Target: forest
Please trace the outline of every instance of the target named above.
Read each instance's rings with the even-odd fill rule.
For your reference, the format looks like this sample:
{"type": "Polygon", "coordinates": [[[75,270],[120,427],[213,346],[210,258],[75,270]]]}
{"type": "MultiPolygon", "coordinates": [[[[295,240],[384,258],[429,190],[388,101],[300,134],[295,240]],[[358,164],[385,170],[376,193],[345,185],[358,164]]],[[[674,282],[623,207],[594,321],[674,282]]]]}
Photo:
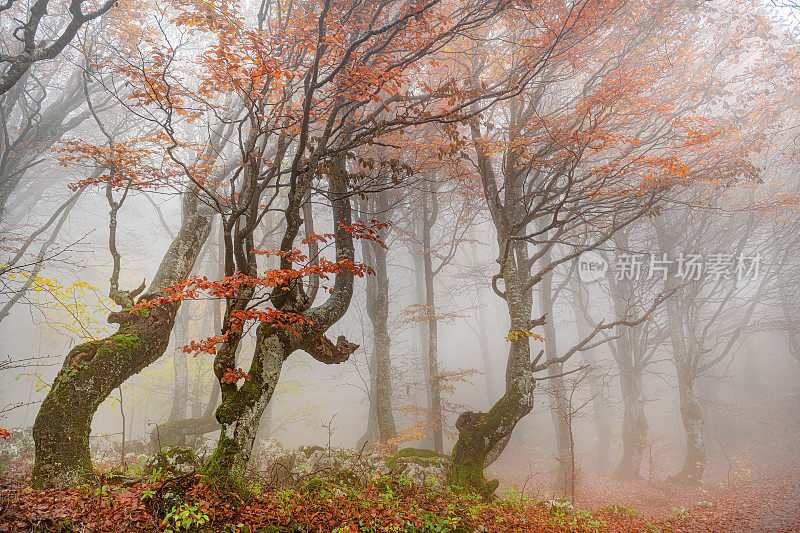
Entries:
{"type": "Polygon", "coordinates": [[[336,533],[521,532],[800,532],[800,5],[790,0],[0,0],[0,532],[336,533]]]}

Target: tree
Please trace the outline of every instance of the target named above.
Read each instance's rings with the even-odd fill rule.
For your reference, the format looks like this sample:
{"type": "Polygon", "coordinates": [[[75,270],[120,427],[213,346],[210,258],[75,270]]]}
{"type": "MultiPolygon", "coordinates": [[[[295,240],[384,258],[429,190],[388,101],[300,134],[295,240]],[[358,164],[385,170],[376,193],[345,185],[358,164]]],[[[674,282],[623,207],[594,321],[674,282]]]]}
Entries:
{"type": "Polygon", "coordinates": [[[0,54],[0,64],[3,68],[0,74],[0,95],[6,94],[16,83],[22,79],[34,63],[55,58],[74,38],[84,24],[100,17],[111,9],[118,0],[107,0],[92,10],[84,13],[84,0],[72,0],[64,13],[64,6],[58,5],[55,10],[48,15],[51,0],[37,0],[31,4],[23,6],[19,4],[15,6],[14,0],[8,0],[0,6],[0,24],[4,29],[5,35],[13,36],[17,43],[3,41],[4,52],[0,54]],[[59,16],[67,16],[67,25],[60,24],[59,16]]]}
{"type": "MultiPolygon", "coordinates": [[[[393,443],[397,433],[392,405],[391,356],[391,340],[388,329],[389,309],[389,279],[387,257],[387,228],[379,225],[376,229],[376,239],[366,239],[361,242],[363,261],[373,269],[375,276],[368,276],[366,282],[366,311],[372,325],[372,337],[373,349],[370,360],[370,416],[374,414],[377,440],[391,450],[396,447],[393,443]]],[[[361,201],[359,210],[362,220],[368,220],[368,216],[384,218],[390,220],[394,206],[390,205],[389,190],[380,190],[372,193],[361,201]]]]}
{"type": "Polygon", "coordinates": [[[126,292],[131,305],[109,315],[109,321],[120,325],[118,331],[107,338],[76,345],[68,354],[37,415],[33,430],[36,452],[32,483],[37,487],[77,484],[92,473],[89,451],[89,435],[94,412],[106,397],[126,380],[160,357],[166,349],[180,302],[174,302],[152,309],[134,310],[132,300],[142,292],[139,302],[160,297],[163,291],[187,277],[210,230],[213,212],[198,202],[197,191],[188,191],[183,199],[183,221],[177,236],[166,253],[149,287],[126,292]]]}
{"type": "Polygon", "coordinates": [[[686,454],[682,468],[672,480],[699,483],[705,468],[707,453],[703,437],[703,416],[697,382],[700,376],[731,355],[736,344],[765,294],[767,286],[785,261],[785,257],[775,257],[770,264],[761,265],[760,253],[766,241],[757,229],[756,215],[752,214],[743,220],[735,214],[736,222],[730,215],[713,217],[706,211],[691,214],[680,208],[674,208],[654,219],[660,253],[665,253],[685,247],[697,250],[714,250],[720,235],[727,234],[727,239],[733,246],[730,252],[715,252],[709,260],[710,265],[718,265],[702,273],[696,268],[704,266],[691,256],[680,256],[668,264],[669,272],[665,280],[665,287],[677,289],[676,295],[666,302],[667,325],[677,377],[681,418],[684,428],[686,443],[686,454]],[[669,228],[675,222],[686,228],[691,224],[696,229],[682,243],[669,228]],[[679,289],[678,277],[692,282],[679,289]]]}
{"type": "MultiPolygon", "coordinates": [[[[458,484],[489,492],[495,485],[486,485],[481,474],[487,457],[503,449],[515,425],[533,406],[534,373],[564,362],[576,352],[588,347],[601,330],[640,323],[648,314],[601,323],[575,346],[556,355],[552,343],[544,348],[549,355],[540,365],[538,357],[531,362],[532,328],[547,323],[552,317],[531,318],[534,287],[546,287],[546,279],[557,267],[605,243],[626,226],[648,214],[667,189],[687,176],[678,156],[688,149],[669,148],[685,136],[680,119],[693,113],[691,93],[679,74],[686,63],[666,74],[659,59],[673,58],[690,43],[697,23],[693,10],[681,11],[678,3],[653,4],[576,2],[567,9],[558,6],[518,9],[503,23],[504,41],[512,50],[487,51],[486,57],[497,59],[469,65],[472,90],[480,91],[485,76],[510,70],[517,72],[518,90],[501,105],[470,123],[471,158],[483,184],[484,195],[497,233],[499,271],[492,280],[495,291],[505,302],[511,321],[505,395],[486,413],[464,413],[459,419],[459,439],[454,450],[453,477],[458,484]],[[543,21],[548,31],[540,30],[543,21]]],[[[700,98],[704,91],[698,87],[694,91],[700,98]]]]}
{"type": "Polygon", "coordinates": [[[133,96],[152,110],[164,134],[173,144],[166,150],[174,163],[186,169],[182,151],[187,145],[172,121],[176,116],[192,122],[205,112],[218,114],[220,100],[230,111],[226,114],[239,131],[238,142],[225,157],[230,173],[224,182],[213,182],[202,172],[185,172],[222,217],[225,252],[225,276],[219,280],[188,279],[174,285],[170,295],[145,303],[148,308],[208,292],[212,297],[225,298],[226,310],[220,334],[191,346],[215,355],[214,367],[222,392],[222,403],[215,414],[222,427],[219,444],[204,472],[212,478],[239,490],[241,477],[250,455],[259,420],[273,393],[283,361],[293,352],[301,349],[327,365],[344,361],[356,347],[341,337],[334,345],[324,335],[346,312],[353,292],[353,277],[367,273],[365,266],[354,263],[353,237],[374,238],[371,227],[351,221],[351,197],[360,166],[402,170],[395,160],[378,162],[359,156],[359,147],[379,142],[394,131],[429,122],[459,119],[470,106],[492,98],[483,96],[436,108],[450,99],[453,92],[445,83],[422,100],[397,91],[430,55],[458,35],[486,22],[504,8],[505,2],[452,5],[436,2],[335,3],[327,1],[285,10],[278,4],[265,4],[252,24],[227,7],[186,1],[172,22],[210,45],[196,56],[200,67],[196,89],[187,87],[183,73],[171,69],[175,48],[161,43],[152,43],[155,59],[138,66],[119,67],[143,86],[133,96]],[[332,231],[321,236],[310,233],[304,242],[297,243],[305,205],[313,195],[321,195],[330,206],[332,231]],[[279,251],[257,250],[255,236],[266,213],[278,209],[283,213],[279,251]],[[255,349],[249,371],[238,369],[236,351],[249,325],[255,325],[255,349]],[[320,241],[334,246],[334,261],[317,257],[316,247],[320,241]],[[277,256],[279,268],[260,270],[258,256],[277,256]],[[317,288],[327,288],[330,297],[317,305],[317,288]],[[331,274],[335,278],[331,287],[322,285],[331,274]]]}

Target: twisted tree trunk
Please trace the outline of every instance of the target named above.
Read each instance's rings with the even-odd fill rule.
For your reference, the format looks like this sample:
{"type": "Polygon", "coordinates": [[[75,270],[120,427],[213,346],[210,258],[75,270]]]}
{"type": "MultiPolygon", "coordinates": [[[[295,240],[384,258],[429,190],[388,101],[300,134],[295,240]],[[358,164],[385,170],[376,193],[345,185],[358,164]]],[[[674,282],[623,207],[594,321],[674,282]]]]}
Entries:
{"type": "MultiPolygon", "coordinates": [[[[241,494],[248,492],[242,482],[258,429],[260,419],[272,396],[284,361],[295,351],[302,350],[324,364],[336,364],[346,361],[358,346],[350,343],[341,335],[335,344],[325,337],[325,332],[343,316],[348,309],[353,291],[354,272],[346,268],[336,273],[331,296],[318,307],[310,307],[313,300],[299,294],[298,285],[288,292],[286,300],[272,299],[277,309],[290,310],[309,319],[307,323],[294,324],[291,331],[276,327],[268,322],[259,323],[256,333],[256,345],[248,377],[242,385],[226,384],[222,389],[222,402],[216,412],[216,417],[222,427],[216,449],[204,470],[209,482],[220,484],[241,494]]],[[[352,216],[343,162],[339,162],[337,176],[330,179],[332,212],[336,236],[336,262],[340,264],[352,264],[354,260],[353,239],[345,228],[351,226],[352,216]]],[[[215,372],[221,383],[226,369],[235,367],[235,359],[219,350],[215,359],[215,372]]],[[[299,225],[299,217],[288,221],[283,247],[293,244],[292,234],[299,225]]],[[[235,350],[237,343],[226,345],[231,350],[235,350]]],[[[249,301],[249,295],[241,300],[249,301]]]]}
{"type": "MultiPolygon", "coordinates": [[[[498,480],[487,482],[482,475],[486,464],[498,456],[507,443],[516,424],[532,410],[534,402],[533,392],[535,384],[531,368],[529,331],[533,325],[530,318],[532,307],[530,292],[523,289],[518,275],[516,258],[526,259],[524,246],[517,246],[516,253],[507,253],[501,264],[501,275],[505,285],[504,299],[507,305],[510,321],[509,349],[506,372],[506,391],[487,413],[466,412],[461,414],[455,424],[459,432],[452,454],[451,482],[464,489],[473,489],[486,496],[490,495],[498,486],[498,480]]],[[[510,243],[500,235],[498,238],[501,250],[510,243]]]]}
{"type": "MultiPolygon", "coordinates": [[[[92,473],[89,449],[89,440],[92,418],[96,410],[109,394],[132,376],[159,358],[166,350],[180,302],[171,302],[154,308],[137,311],[124,309],[109,316],[109,322],[119,324],[119,331],[105,339],[86,342],[75,347],[70,351],[48,394],[43,402],[34,424],[35,460],[32,477],[34,486],[38,488],[78,484],[92,473]]],[[[191,192],[185,194],[183,201],[183,221],[178,235],[167,251],[149,288],[139,300],[149,300],[162,295],[162,289],[182,280],[189,274],[199,253],[209,234],[213,212],[202,209],[195,194],[191,192]]]]}

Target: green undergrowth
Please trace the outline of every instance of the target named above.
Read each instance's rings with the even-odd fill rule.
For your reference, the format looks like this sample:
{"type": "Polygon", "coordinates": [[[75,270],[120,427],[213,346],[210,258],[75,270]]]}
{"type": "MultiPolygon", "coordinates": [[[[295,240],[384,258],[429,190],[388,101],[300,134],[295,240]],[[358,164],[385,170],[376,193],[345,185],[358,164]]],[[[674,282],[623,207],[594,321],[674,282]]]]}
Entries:
{"type": "MultiPolygon", "coordinates": [[[[648,523],[639,518],[635,510],[617,505],[594,511],[574,509],[570,503],[557,503],[526,498],[516,491],[511,491],[504,497],[487,500],[477,493],[464,491],[451,487],[419,486],[402,477],[385,476],[365,483],[354,484],[316,478],[309,480],[300,487],[272,491],[266,490],[234,519],[248,525],[249,531],[280,532],[365,532],[369,533],[390,532],[415,533],[440,532],[469,533],[480,531],[564,531],[587,532],[646,530],[648,523]]],[[[664,531],[669,531],[673,524],[662,524],[664,531]]]]}
{"type": "Polygon", "coordinates": [[[667,520],[651,523],[638,516],[635,510],[613,504],[595,511],[577,509],[567,500],[535,500],[514,489],[507,489],[503,496],[487,500],[479,494],[447,486],[419,485],[404,477],[392,475],[368,480],[347,472],[327,478],[310,478],[290,488],[273,488],[254,479],[244,479],[252,496],[245,500],[206,481],[206,477],[198,473],[173,477],[157,469],[132,484],[130,478],[123,484],[111,484],[60,491],[57,496],[48,491],[30,491],[22,480],[14,486],[19,497],[10,498],[18,507],[10,508],[6,516],[16,524],[23,520],[31,524],[46,524],[52,529],[55,525],[54,516],[63,521],[62,531],[87,531],[87,524],[103,524],[103,531],[194,533],[220,532],[239,533],[398,533],[551,532],[674,531],[679,524],[691,530],[692,516],[684,510],[667,520]]]}

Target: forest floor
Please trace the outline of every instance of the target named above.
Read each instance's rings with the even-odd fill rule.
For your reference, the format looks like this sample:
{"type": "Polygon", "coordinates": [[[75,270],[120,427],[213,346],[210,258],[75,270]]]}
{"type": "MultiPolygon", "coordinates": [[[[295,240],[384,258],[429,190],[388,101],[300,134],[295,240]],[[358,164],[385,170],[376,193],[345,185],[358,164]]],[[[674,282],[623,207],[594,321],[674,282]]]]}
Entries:
{"type": "Polygon", "coordinates": [[[595,532],[800,532],[800,478],[797,471],[786,472],[781,476],[706,489],[637,481],[628,483],[610,482],[606,479],[585,480],[578,505],[592,510],[573,509],[567,504],[529,499],[516,490],[506,490],[505,497],[487,503],[472,495],[422,487],[391,478],[365,484],[352,485],[321,482],[294,489],[258,492],[247,503],[203,484],[201,476],[193,474],[162,480],[135,478],[99,479],[97,484],[66,490],[32,490],[24,477],[7,477],[0,483],[0,532],[15,531],[103,532],[216,531],[244,533],[395,531],[418,532],[437,531],[480,532],[595,532]],[[612,502],[640,501],[635,510],[612,502]]]}

